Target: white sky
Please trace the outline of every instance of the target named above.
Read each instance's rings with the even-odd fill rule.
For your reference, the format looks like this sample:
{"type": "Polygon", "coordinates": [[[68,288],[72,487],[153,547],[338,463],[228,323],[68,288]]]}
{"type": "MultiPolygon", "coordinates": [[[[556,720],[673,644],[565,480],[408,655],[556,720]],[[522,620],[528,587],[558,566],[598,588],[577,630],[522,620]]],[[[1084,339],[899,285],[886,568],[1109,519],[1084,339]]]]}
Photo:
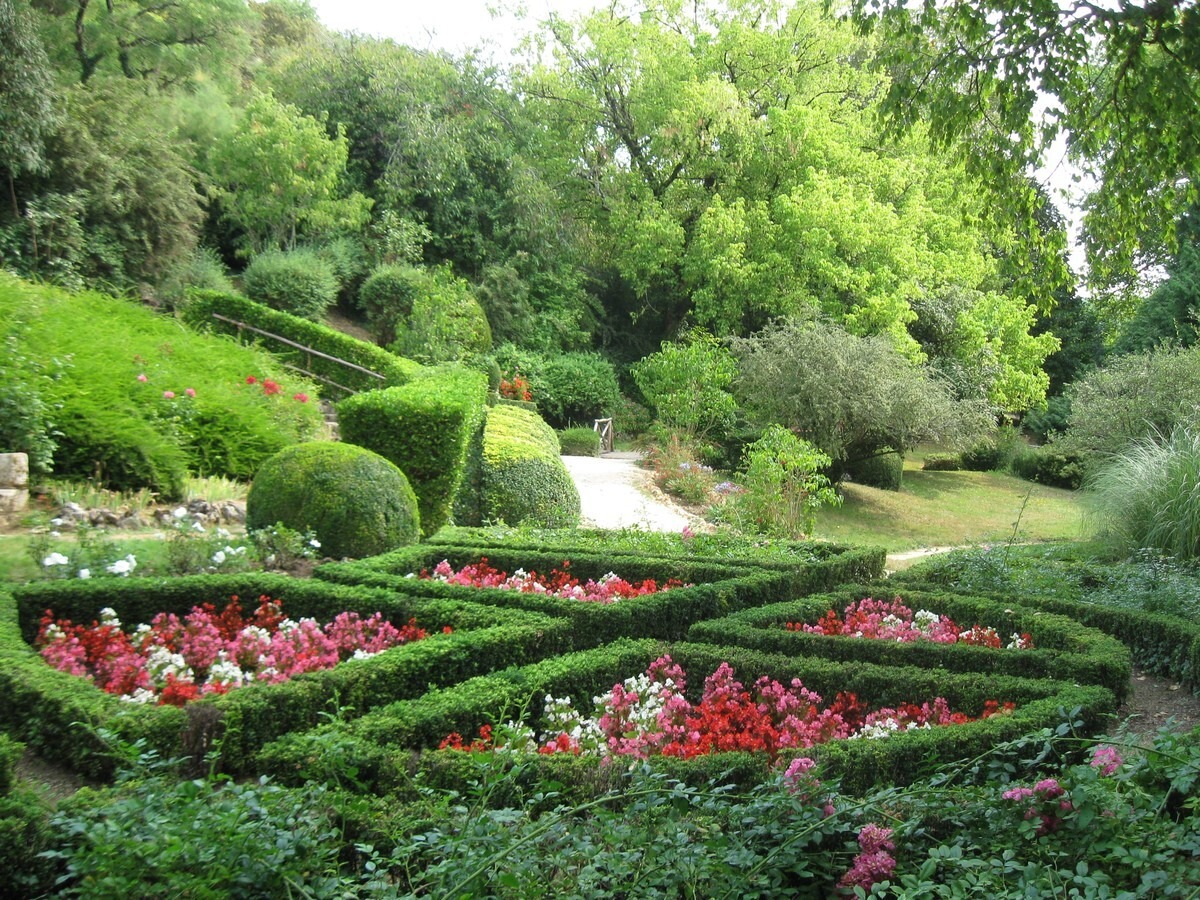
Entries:
{"type": "Polygon", "coordinates": [[[568,16],[601,5],[602,0],[523,0],[519,4],[511,0],[389,0],[310,0],[321,22],[334,31],[353,32],[389,38],[420,49],[441,49],[456,53],[486,44],[494,48],[497,61],[503,60],[519,40],[552,11],[568,16]],[[524,8],[525,20],[521,21],[510,11],[519,6],[524,8]],[[494,18],[491,10],[503,6],[509,11],[494,18]]]}

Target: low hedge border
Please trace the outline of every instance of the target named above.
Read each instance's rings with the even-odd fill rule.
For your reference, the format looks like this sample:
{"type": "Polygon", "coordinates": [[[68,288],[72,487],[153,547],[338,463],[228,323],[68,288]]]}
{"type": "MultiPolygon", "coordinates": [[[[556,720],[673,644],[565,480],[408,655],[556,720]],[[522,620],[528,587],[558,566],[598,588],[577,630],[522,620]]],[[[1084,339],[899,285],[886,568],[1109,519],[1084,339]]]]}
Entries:
{"type": "MultiPolygon", "coordinates": [[[[1173,678],[1200,687],[1200,625],[1179,617],[1130,608],[1104,606],[1027,593],[1021,596],[1021,604],[1065,616],[1114,637],[1130,649],[1134,664],[1148,672],[1173,678]]],[[[944,590],[962,594],[955,586],[925,579],[918,570],[911,573],[901,573],[893,578],[905,590],[944,590]]],[[[975,593],[1001,600],[1007,596],[1002,592],[975,591],[975,593]]]]}
{"type": "Polygon", "coordinates": [[[789,594],[789,583],[785,573],[717,565],[704,560],[682,560],[608,556],[577,553],[569,558],[571,572],[581,579],[597,579],[615,568],[620,576],[633,583],[651,577],[661,584],[672,578],[694,585],[606,604],[574,600],[528,592],[463,586],[410,578],[408,574],[432,569],[444,558],[456,569],[485,557],[492,566],[510,573],[519,568],[548,572],[567,561],[563,555],[497,547],[470,548],[421,546],[402,549],[363,561],[327,564],[314,570],[315,577],[345,584],[362,584],[394,591],[467,600],[484,604],[530,610],[570,620],[577,648],[593,647],[623,637],[682,638],[692,623],[743,608],[771,602],[789,594]]]}
{"type": "MultiPolygon", "coordinates": [[[[335,743],[340,749],[340,765],[353,765],[365,791],[404,791],[414,770],[437,771],[441,763],[414,760],[413,751],[434,749],[451,731],[472,737],[482,725],[522,716],[535,722],[541,718],[545,695],[570,696],[581,711],[591,709],[591,699],[627,678],[640,673],[665,651],[688,672],[688,695],[699,696],[705,677],[727,661],[745,686],[764,675],[786,682],[797,677],[810,689],[830,699],[839,691],[855,692],[874,708],[944,696],[953,708],[976,714],[990,698],[1018,703],[1014,712],[961,726],[915,730],[876,740],[858,739],[837,741],[789,754],[810,756],[826,764],[829,775],[841,778],[846,792],[860,792],[879,784],[908,784],[938,764],[979,755],[1000,742],[1058,723],[1072,710],[1093,730],[1117,704],[1107,688],[983,672],[951,673],[941,669],[883,666],[761,652],[747,648],[688,643],[669,645],[647,640],[626,640],[470,680],[448,689],[377,709],[353,722],[328,725],[309,733],[290,735],[264,749],[258,762],[281,779],[320,778],[322,748],[335,743]]],[[[770,762],[765,755],[713,754],[696,765],[705,774],[741,767],[742,777],[762,776],[770,762]]],[[[671,769],[687,773],[693,760],[669,761],[671,769]]]]}
{"type": "Polygon", "coordinates": [[[425,598],[269,575],[199,576],[167,580],[139,579],[52,582],[26,586],[15,600],[6,597],[10,617],[0,637],[0,681],[14,700],[0,715],[0,726],[26,740],[47,758],[61,760],[88,775],[108,775],[111,763],[95,729],[108,728],[126,740],[144,739],[164,756],[191,756],[197,760],[216,746],[226,771],[248,772],[259,747],[289,730],[313,728],[328,713],[349,718],[402,697],[418,696],[435,684],[449,684],[500,667],[523,664],[568,650],[571,638],[567,622],[528,612],[486,606],[450,599],[425,598]],[[43,609],[52,608],[57,616],[92,622],[101,608],[111,606],[125,623],[148,621],[159,612],[184,613],[204,601],[223,606],[232,595],[257,598],[263,592],[283,602],[285,613],[327,621],[346,609],[366,614],[378,611],[397,625],[415,618],[431,637],[361,661],[349,660],[331,670],[309,673],[276,685],[252,685],[180,708],[126,703],[77,678],[51,669],[30,646],[43,609]],[[82,740],[74,722],[88,723],[82,740]],[[448,635],[435,633],[446,624],[456,630],[448,635]]]}
{"type": "Polygon", "coordinates": [[[732,645],[796,656],[816,656],[841,661],[944,669],[955,672],[988,671],[1028,678],[1048,678],[1102,685],[1122,701],[1128,691],[1131,672],[1130,652],[1120,641],[1094,628],[1082,625],[1067,617],[986,598],[966,596],[950,592],[882,591],[851,585],[844,590],[737,612],[726,617],[697,623],[689,630],[688,641],[732,645]],[[921,609],[949,616],[966,628],[978,624],[995,627],[1003,640],[1013,633],[1030,632],[1036,647],[1020,651],[996,650],[978,646],[937,644],[931,641],[902,642],[830,636],[786,630],[783,623],[794,622],[813,624],[831,608],[842,614],[850,603],[873,596],[883,600],[898,596],[914,611],[921,609]]]}

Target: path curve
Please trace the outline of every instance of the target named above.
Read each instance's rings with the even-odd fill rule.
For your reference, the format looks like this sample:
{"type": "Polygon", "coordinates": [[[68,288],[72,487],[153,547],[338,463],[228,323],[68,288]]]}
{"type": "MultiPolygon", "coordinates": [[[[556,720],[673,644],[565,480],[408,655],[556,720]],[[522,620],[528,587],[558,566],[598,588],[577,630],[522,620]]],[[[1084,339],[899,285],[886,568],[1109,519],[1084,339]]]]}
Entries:
{"type": "Polygon", "coordinates": [[[591,457],[563,455],[562,459],[580,494],[582,527],[611,529],[636,528],[649,531],[680,532],[687,526],[695,530],[710,530],[707,523],[669,500],[654,485],[649,471],[638,466],[636,455],[591,457]]]}

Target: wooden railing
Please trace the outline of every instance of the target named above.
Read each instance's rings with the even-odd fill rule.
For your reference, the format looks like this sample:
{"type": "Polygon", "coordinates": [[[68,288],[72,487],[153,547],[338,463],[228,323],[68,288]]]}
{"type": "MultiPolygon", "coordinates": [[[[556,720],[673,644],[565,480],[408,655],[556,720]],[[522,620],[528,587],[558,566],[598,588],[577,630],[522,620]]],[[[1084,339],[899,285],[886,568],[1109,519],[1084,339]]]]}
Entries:
{"type": "Polygon", "coordinates": [[[613,451],[613,418],[607,418],[594,420],[594,430],[600,434],[601,452],[606,453],[613,451]]]}
{"type": "Polygon", "coordinates": [[[312,371],[312,358],[317,357],[361,373],[379,380],[382,386],[386,379],[384,375],[350,362],[328,354],[278,335],[217,313],[212,313],[213,318],[237,327],[239,339],[244,330],[275,340],[304,353],[306,366],[302,367],[284,363],[286,367],[303,373],[307,376],[341,390],[348,395],[357,393],[356,389],[348,387],[312,371]]]}

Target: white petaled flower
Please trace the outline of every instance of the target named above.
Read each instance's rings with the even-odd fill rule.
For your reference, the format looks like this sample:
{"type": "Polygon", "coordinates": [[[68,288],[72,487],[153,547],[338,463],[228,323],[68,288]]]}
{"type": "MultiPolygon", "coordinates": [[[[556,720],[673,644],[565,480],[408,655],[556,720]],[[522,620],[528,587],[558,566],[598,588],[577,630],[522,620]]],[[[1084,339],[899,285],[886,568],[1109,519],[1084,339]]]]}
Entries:
{"type": "Polygon", "coordinates": [[[903,620],[893,614],[888,614],[881,620],[881,624],[888,627],[893,628],[901,626],[904,624],[903,620]]]}
{"type": "Polygon", "coordinates": [[[228,684],[236,686],[245,682],[245,676],[241,668],[233,661],[229,660],[226,652],[222,650],[219,654],[218,658],[211,666],[209,670],[209,682],[216,684],[228,684]]]}
{"type": "Polygon", "coordinates": [[[144,704],[156,702],[157,698],[153,692],[145,688],[138,688],[131,694],[127,694],[121,695],[119,699],[126,702],[144,704]]]}
{"type": "Polygon", "coordinates": [[[225,563],[227,557],[224,551],[219,550],[214,553],[211,559],[213,563],[219,566],[225,563]]]}
{"type": "Polygon", "coordinates": [[[865,725],[853,736],[871,740],[887,738],[894,733],[903,730],[898,722],[892,716],[887,718],[865,725]]]}
{"type": "Polygon", "coordinates": [[[114,562],[106,567],[106,571],[114,575],[127,576],[133,569],[128,560],[122,559],[114,562]]]}
{"type": "Polygon", "coordinates": [[[928,631],[939,622],[940,618],[937,614],[923,609],[915,612],[913,622],[917,629],[923,631],[928,631]]]}
{"type": "Polygon", "coordinates": [[[371,658],[378,654],[361,649],[356,649],[350,658],[357,660],[362,660],[371,658]]]}
{"type": "Polygon", "coordinates": [[[77,577],[81,579],[89,579],[91,575],[90,569],[86,568],[82,568],[77,572],[77,577]]]}
{"type": "Polygon", "coordinates": [[[52,552],[44,558],[42,563],[44,567],[63,566],[67,565],[69,561],[68,557],[61,553],[57,552],[52,552]]]}
{"type": "Polygon", "coordinates": [[[174,653],[164,646],[155,646],[147,654],[145,668],[147,673],[155,684],[164,684],[168,675],[174,676],[177,681],[192,683],[195,677],[193,671],[187,664],[181,654],[174,653]]]}
{"type": "Polygon", "coordinates": [[[61,627],[54,622],[46,626],[44,633],[47,642],[52,642],[64,639],[65,633],[61,627]]]}
{"type": "Polygon", "coordinates": [[[315,549],[319,549],[321,547],[321,543],[315,538],[309,540],[309,546],[315,549]]]}
{"type": "Polygon", "coordinates": [[[100,610],[99,615],[99,621],[101,625],[110,626],[119,628],[121,623],[116,613],[112,608],[107,607],[100,610]]]}

